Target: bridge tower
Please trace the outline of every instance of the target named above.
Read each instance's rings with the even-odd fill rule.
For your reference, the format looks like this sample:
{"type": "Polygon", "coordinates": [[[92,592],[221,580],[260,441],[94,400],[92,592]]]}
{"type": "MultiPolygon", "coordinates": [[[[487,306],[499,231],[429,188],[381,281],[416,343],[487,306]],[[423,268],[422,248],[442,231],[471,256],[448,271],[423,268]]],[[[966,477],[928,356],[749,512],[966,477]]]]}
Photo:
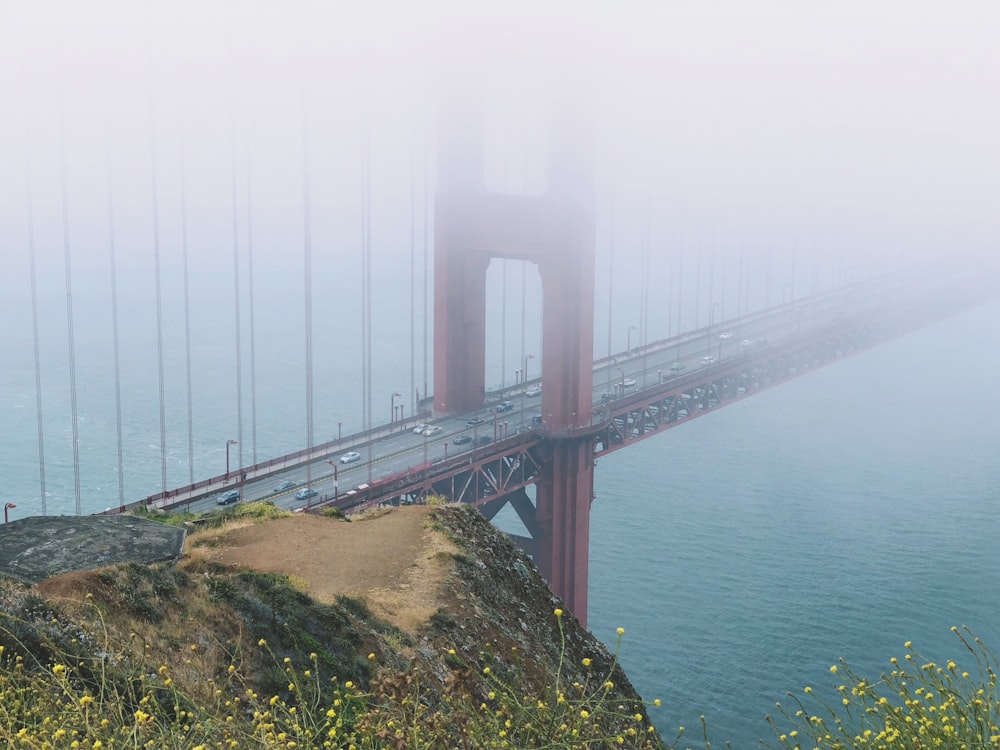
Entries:
{"type": "Polygon", "coordinates": [[[593,498],[593,443],[589,437],[575,435],[577,426],[589,425],[591,417],[594,310],[594,225],[592,176],[586,140],[577,127],[564,128],[551,139],[548,188],[542,196],[495,194],[484,189],[481,136],[472,128],[457,125],[470,119],[457,117],[442,130],[435,221],[434,408],[439,413],[469,412],[482,406],[485,393],[486,314],[485,295],[486,270],[492,257],[535,262],[542,281],[542,414],[550,448],[542,479],[536,487],[533,557],[545,579],[582,623],[586,623],[590,504],[593,498]]]}

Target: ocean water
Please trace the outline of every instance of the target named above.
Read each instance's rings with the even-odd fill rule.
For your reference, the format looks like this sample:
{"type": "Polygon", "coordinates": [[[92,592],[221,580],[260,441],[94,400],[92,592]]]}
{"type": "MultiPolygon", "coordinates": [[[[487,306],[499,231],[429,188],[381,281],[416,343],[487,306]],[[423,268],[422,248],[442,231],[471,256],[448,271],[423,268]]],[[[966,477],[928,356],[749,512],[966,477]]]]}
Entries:
{"type": "Polygon", "coordinates": [[[1000,557],[996,553],[1000,522],[1000,354],[1000,306],[993,304],[943,322],[735,404],[598,461],[592,517],[589,626],[598,637],[613,645],[617,626],[626,629],[620,659],[638,690],[648,699],[661,698],[664,706],[653,710],[654,721],[665,737],[686,726],[686,742],[696,747],[701,737],[699,715],[705,715],[711,741],[745,748],[775,736],[763,719],[790,690],[834,688],[830,667],[842,656],[862,673],[876,678],[907,640],[933,661],[968,659],[949,627],[967,625],[993,648],[1000,648],[1000,557]]]}

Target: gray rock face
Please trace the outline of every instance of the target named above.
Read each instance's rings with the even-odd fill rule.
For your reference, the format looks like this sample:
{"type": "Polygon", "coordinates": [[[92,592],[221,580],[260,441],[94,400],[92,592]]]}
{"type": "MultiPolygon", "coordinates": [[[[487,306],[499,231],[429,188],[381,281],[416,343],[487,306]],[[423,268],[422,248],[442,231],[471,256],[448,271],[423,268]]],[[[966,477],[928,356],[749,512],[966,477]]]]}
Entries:
{"type": "Polygon", "coordinates": [[[23,518],[0,526],[0,576],[31,584],[35,584],[51,576],[66,572],[87,570],[122,562],[149,563],[173,560],[180,556],[185,534],[184,530],[154,521],[123,515],[110,516],[56,516],[23,518]]]}

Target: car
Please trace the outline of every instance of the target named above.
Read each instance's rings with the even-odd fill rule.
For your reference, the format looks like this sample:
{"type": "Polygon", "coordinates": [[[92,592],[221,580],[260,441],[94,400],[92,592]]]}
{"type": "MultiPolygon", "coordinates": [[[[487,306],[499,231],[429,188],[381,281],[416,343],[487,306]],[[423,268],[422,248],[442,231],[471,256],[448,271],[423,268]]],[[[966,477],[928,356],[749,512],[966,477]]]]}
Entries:
{"type": "Polygon", "coordinates": [[[673,371],[678,372],[685,369],[685,364],[680,361],[675,361],[670,368],[673,371]]]}
{"type": "Polygon", "coordinates": [[[351,451],[344,454],[339,458],[339,462],[345,464],[353,463],[359,461],[361,458],[361,454],[355,451],[351,451]]]}
{"type": "Polygon", "coordinates": [[[466,421],[466,426],[474,426],[485,423],[485,419],[479,416],[474,416],[466,421]]]}
{"type": "Polygon", "coordinates": [[[281,492],[292,488],[298,485],[296,481],[290,480],[285,480],[280,483],[274,487],[274,491],[281,492]]]}
{"type": "Polygon", "coordinates": [[[715,356],[710,355],[702,358],[700,364],[702,366],[708,366],[713,364],[717,361],[715,356]]]}
{"type": "Polygon", "coordinates": [[[531,424],[536,426],[542,424],[542,417],[539,413],[531,416],[531,424]]]}
{"type": "Polygon", "coordinates": [[[452,440],[452,444],[457,445],[463,445],[472,442],[472,437],[468,435],[460,435],[452,440]]]}
{"type": "Polygon", "coordinates": [[[615,394],[611,392],[605,392],[601,394],[601,402],[605,404],[612,402],[616,399],[615,394]]]}
{"type": "Polygon", "coordinates": [[[733,338],[735,334],[731,331],[727,330],[720,333],[718,337],[721,340],[728,340],[733,338]]]}
{"type": "Polygon", "coordinates": [[[433,425],[428,425],[422,433],[425,437],[433,435],[439,432],[443,429],[439,426],[433,425]]]}
{"type": "Polygon", "coordinates": [[[636,386],[637,382],[634,378],[624,378],[621,385],[625,388],[632,388],[636,386]]]}
{"type": "Polygon", "coordinates": [[[514,402],[509,400],[501,402],[494,408],[497,413],[502,413],[514,410],[514,402]]]}
{"type": "Polygon", "coordinates": [[[296,499],[303,500],[313,497],[317,496],[319,494],[317,490],[308,487],[300,490],[296,492],[295,497],[296,499]]]}
{"type": "Polygon", "coordinates": [[[474,444],[477,446],[483,446],[489,444],[494,441],[491,436],[485,435],[480,435],[474,439],[474,444]]]}
{"type": "Polygon", "coordinates": [[[752,347],[754,342],[750,338],[746,338],[741,340],[739,346],[743,348],[747,348],[752,347]]]}
{"type": "Polygon", "coordinates": [[[525,395],[529,397],[536,397],[541,395],[542,391],[541,385],[535,385],[525,390],[525,395]]]}
{"type": "Polygon", "coordinates": [[[233,489],[220,494],[215,501],[219,505],[226,505],[238,502],[240,499],[240,491],[236,489],[233,489]]]}
{"type": "Polygon", "coordinates": [[[421,423],[415,426],[411,431],[415,434],[422,434],[430,425],[421,423]]]}

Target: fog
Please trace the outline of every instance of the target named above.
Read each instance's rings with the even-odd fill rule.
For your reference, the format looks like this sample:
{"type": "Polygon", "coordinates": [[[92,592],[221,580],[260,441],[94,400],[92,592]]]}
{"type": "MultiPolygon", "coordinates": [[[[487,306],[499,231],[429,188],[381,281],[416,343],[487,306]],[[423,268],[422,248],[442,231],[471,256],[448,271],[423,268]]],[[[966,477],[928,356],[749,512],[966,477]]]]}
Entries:
{"type": "MultiPolygon", "coordinates": [[[[0,5],[0,309],[1,395],[22,410],[4,422],[8,456],[34,462],[33,377],[29,246],[36,254],[44,400],[50,435],[66,433],[66,294],[64,258],[69,247],[83,417],[102,425],[80,433],[96,463],[113,450],[104,430],[114,398],[111,372],[110,225],[116,253],[125,405],[137,446],[158,446],[154,246],[160,253],[168,441],[184,454],[184,250],[188,255],[196,433],[208,454],[193,473],[209,473],[236,424],[234,298],[239,283],[240,363],[261,368],[256,396],[244,382],[243,405],[258,399],[262,456],[304,445],[304,247],[310,246],[317,440],[330,438],[336,421],[357,429],[370,418],[360,403],[363,279],[370,281],[373,312],[370,398],[381,404],[394,390],[406,393],[408,414],[434,381],[427,354],[432,326],[433,210],[437,153],[452,112],[482,127],[485,185],[492,190],[532,194],[546,191],[548,146],[578,128],[590,134],[597,230],[596,355],[622,349],[634,326],[638,343],[918,261],[958,253],[992,254],[1000,237],[1000,155],[996,135],[1000,130],[1000,7],[991,2],[561,2],[291,2],[41,2],[0,5]],[[371,271],[365,277],[363,187],[366,162],[370,171],[371,271]],[[668,290],[640,310],[639,278],[668,290]],[[732,290],[745,273],[747,293],[732,290]]],[[[529,353],[539,365],[538,283],[536,270],[505,260],[490,267],[488,385],[509,385],[529,353]]],[[[169,467],[172,485],[188,479],[186,454],[169,467]]],[[[258,455],[256,440],[240,434],[240,463],[258,455]]],[[[70,460],[62,441],[51,460],[70,460]]]]}

